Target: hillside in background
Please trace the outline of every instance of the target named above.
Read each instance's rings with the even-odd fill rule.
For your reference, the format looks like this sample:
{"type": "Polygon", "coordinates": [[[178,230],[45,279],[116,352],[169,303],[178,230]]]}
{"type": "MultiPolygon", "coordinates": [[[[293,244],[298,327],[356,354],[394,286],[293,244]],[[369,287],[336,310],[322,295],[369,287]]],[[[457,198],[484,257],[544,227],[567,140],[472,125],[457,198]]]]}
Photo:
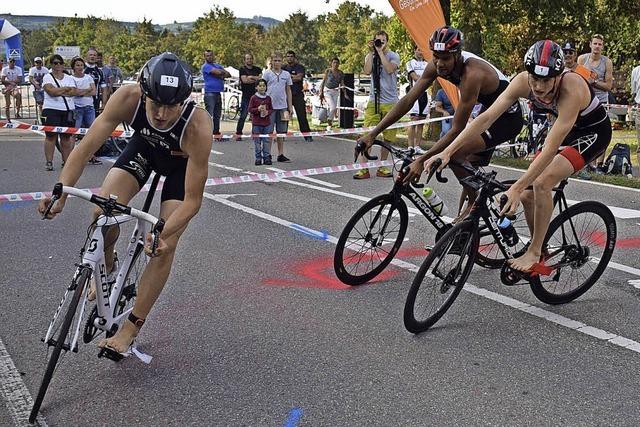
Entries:
{"type": "MultiPolygon", "coordinates": [[[[48,26],[53,25],[56,20],[64,17],[49,16],[0,14],[0,19],[8,20],[13,25],[20,30],[35,30],[47,28],[48,26]]],[[[237,18],[236,22],[247,24],[255,24],[260,25],[267,29],[272,26],[276,25],[281,22],[272,18],[257,16],[251,18],[237,18]]],[[[175,22],[168,24],[154,24],[155,30],[160,31],[166,29],[172,32],[176,32],[180,30],[190,30],[193,26],[194,22],[187,22],[181,23],[175,22]]],[[[121,22],[130,29],[134,28],[136,24],[135,22],[121,22]]]]}

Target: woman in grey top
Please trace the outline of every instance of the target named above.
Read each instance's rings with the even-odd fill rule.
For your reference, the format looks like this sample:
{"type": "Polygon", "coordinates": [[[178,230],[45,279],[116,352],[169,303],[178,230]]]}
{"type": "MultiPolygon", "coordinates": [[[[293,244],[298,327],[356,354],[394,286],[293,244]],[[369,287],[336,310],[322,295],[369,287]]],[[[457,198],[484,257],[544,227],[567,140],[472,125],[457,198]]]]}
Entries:
{"type": "MultiPolygon", "coordinates": [[[[327,117],[328,125],[328,129],[332,128],[333,121],[337,116],[337,107],[339,94],[344,82],[344,73],[339,69],[340,63],[339,58],[335,57],[331,59],[331,66],[326,70],[320,86],[320,96],[321,106],[327,99],[328,107],[328,113],[327,117]]],[[[346,91],[344,96],[348,98],[346,91]]]]}

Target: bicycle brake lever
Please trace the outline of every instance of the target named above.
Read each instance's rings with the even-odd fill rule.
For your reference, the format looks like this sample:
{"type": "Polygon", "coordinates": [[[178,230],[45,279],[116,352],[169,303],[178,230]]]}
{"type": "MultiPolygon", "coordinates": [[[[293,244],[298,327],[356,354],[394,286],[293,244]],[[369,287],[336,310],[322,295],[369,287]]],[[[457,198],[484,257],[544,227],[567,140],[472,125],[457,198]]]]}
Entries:
{"type": "MultiPolygon", "coordinates": [[[[504,194],[502,194],[499,201],[499,206],[500,212],[502,211],[508,200],[508,197],[504,194]]],[[[505,217],[511,221],[517,218],[516,217],[515,215],[500,215],[498,219],[498,223],[501,223],[505,217]]]]}
{"type": "Polygon", "coordinates": [[[438,158],[434,162],[431,166],[431,167],[426,183],[429,183],[435,173],[437,181],[441,182],[442,183],[446,183],[448,182],[448,178],[442,176],[441,172],[437,170],[441,165],[442,164],[442,160],[438,158]]]}
{"type": "Polygon", "coordinates": [[[159,235],[161,234],[165,225],[165,220],[161,218],[160,218],[156,224],[154,226],[151,232],[153,237],[151,248],[151,257],[155,256],[156,254],[156,250],[158,246],[159,235]]]}
{"type": "Polygon", "coordinates": [[[62,195],[63,185],[62,183],[56,183],[52,192],[52,196],[51,200],[46,209],[42,217],[42,220],[46,220],[52,208],[56,202],[56,201],[60,199],[62,195]]]}

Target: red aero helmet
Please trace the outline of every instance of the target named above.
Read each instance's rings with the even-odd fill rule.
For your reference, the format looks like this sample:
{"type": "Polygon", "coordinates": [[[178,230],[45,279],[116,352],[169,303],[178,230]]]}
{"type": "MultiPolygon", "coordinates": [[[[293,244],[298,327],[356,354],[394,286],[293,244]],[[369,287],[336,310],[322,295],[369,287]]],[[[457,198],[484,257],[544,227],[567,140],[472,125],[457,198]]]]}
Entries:
{"type": "Polygon", "coordinates": [[[462,50],[464,39],[463,33],[458,29],[448,26],[444,26],[435,30],[429,41],[429,46],[432,51],[437,52],[445,52],[454,53],[462,50]]]}
{"type": "Polygon", "coordinates": [[[540,77],[554,77],[562,73],[564,69],[564,54],[561,47],[556,43],[550,40],[541,40],[533,44],[528,50],[524,58],[524,64],[527,71],[531,74],[540,77]]]}

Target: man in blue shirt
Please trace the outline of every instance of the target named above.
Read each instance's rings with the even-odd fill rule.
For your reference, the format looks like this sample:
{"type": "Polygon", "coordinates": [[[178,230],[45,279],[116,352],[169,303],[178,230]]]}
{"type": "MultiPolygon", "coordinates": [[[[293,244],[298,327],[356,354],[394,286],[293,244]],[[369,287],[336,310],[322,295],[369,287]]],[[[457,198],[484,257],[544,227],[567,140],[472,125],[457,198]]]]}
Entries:
{"type": "Polygon", "coordinates": [[[201,69],[205,85],[204,84],[205,93],[204,100],[206,109],[212,117],[213,121],[213,132],[214,136],[220,136],[220,122],[222,106],[222,101],[221,94],[224,90],[224,79],[230,77],[230,73],[225,70],[220,64],[214,63],[214,53],[210,50],[206,50],[204,54],[205,62],[202,66],[201,69]]]}

